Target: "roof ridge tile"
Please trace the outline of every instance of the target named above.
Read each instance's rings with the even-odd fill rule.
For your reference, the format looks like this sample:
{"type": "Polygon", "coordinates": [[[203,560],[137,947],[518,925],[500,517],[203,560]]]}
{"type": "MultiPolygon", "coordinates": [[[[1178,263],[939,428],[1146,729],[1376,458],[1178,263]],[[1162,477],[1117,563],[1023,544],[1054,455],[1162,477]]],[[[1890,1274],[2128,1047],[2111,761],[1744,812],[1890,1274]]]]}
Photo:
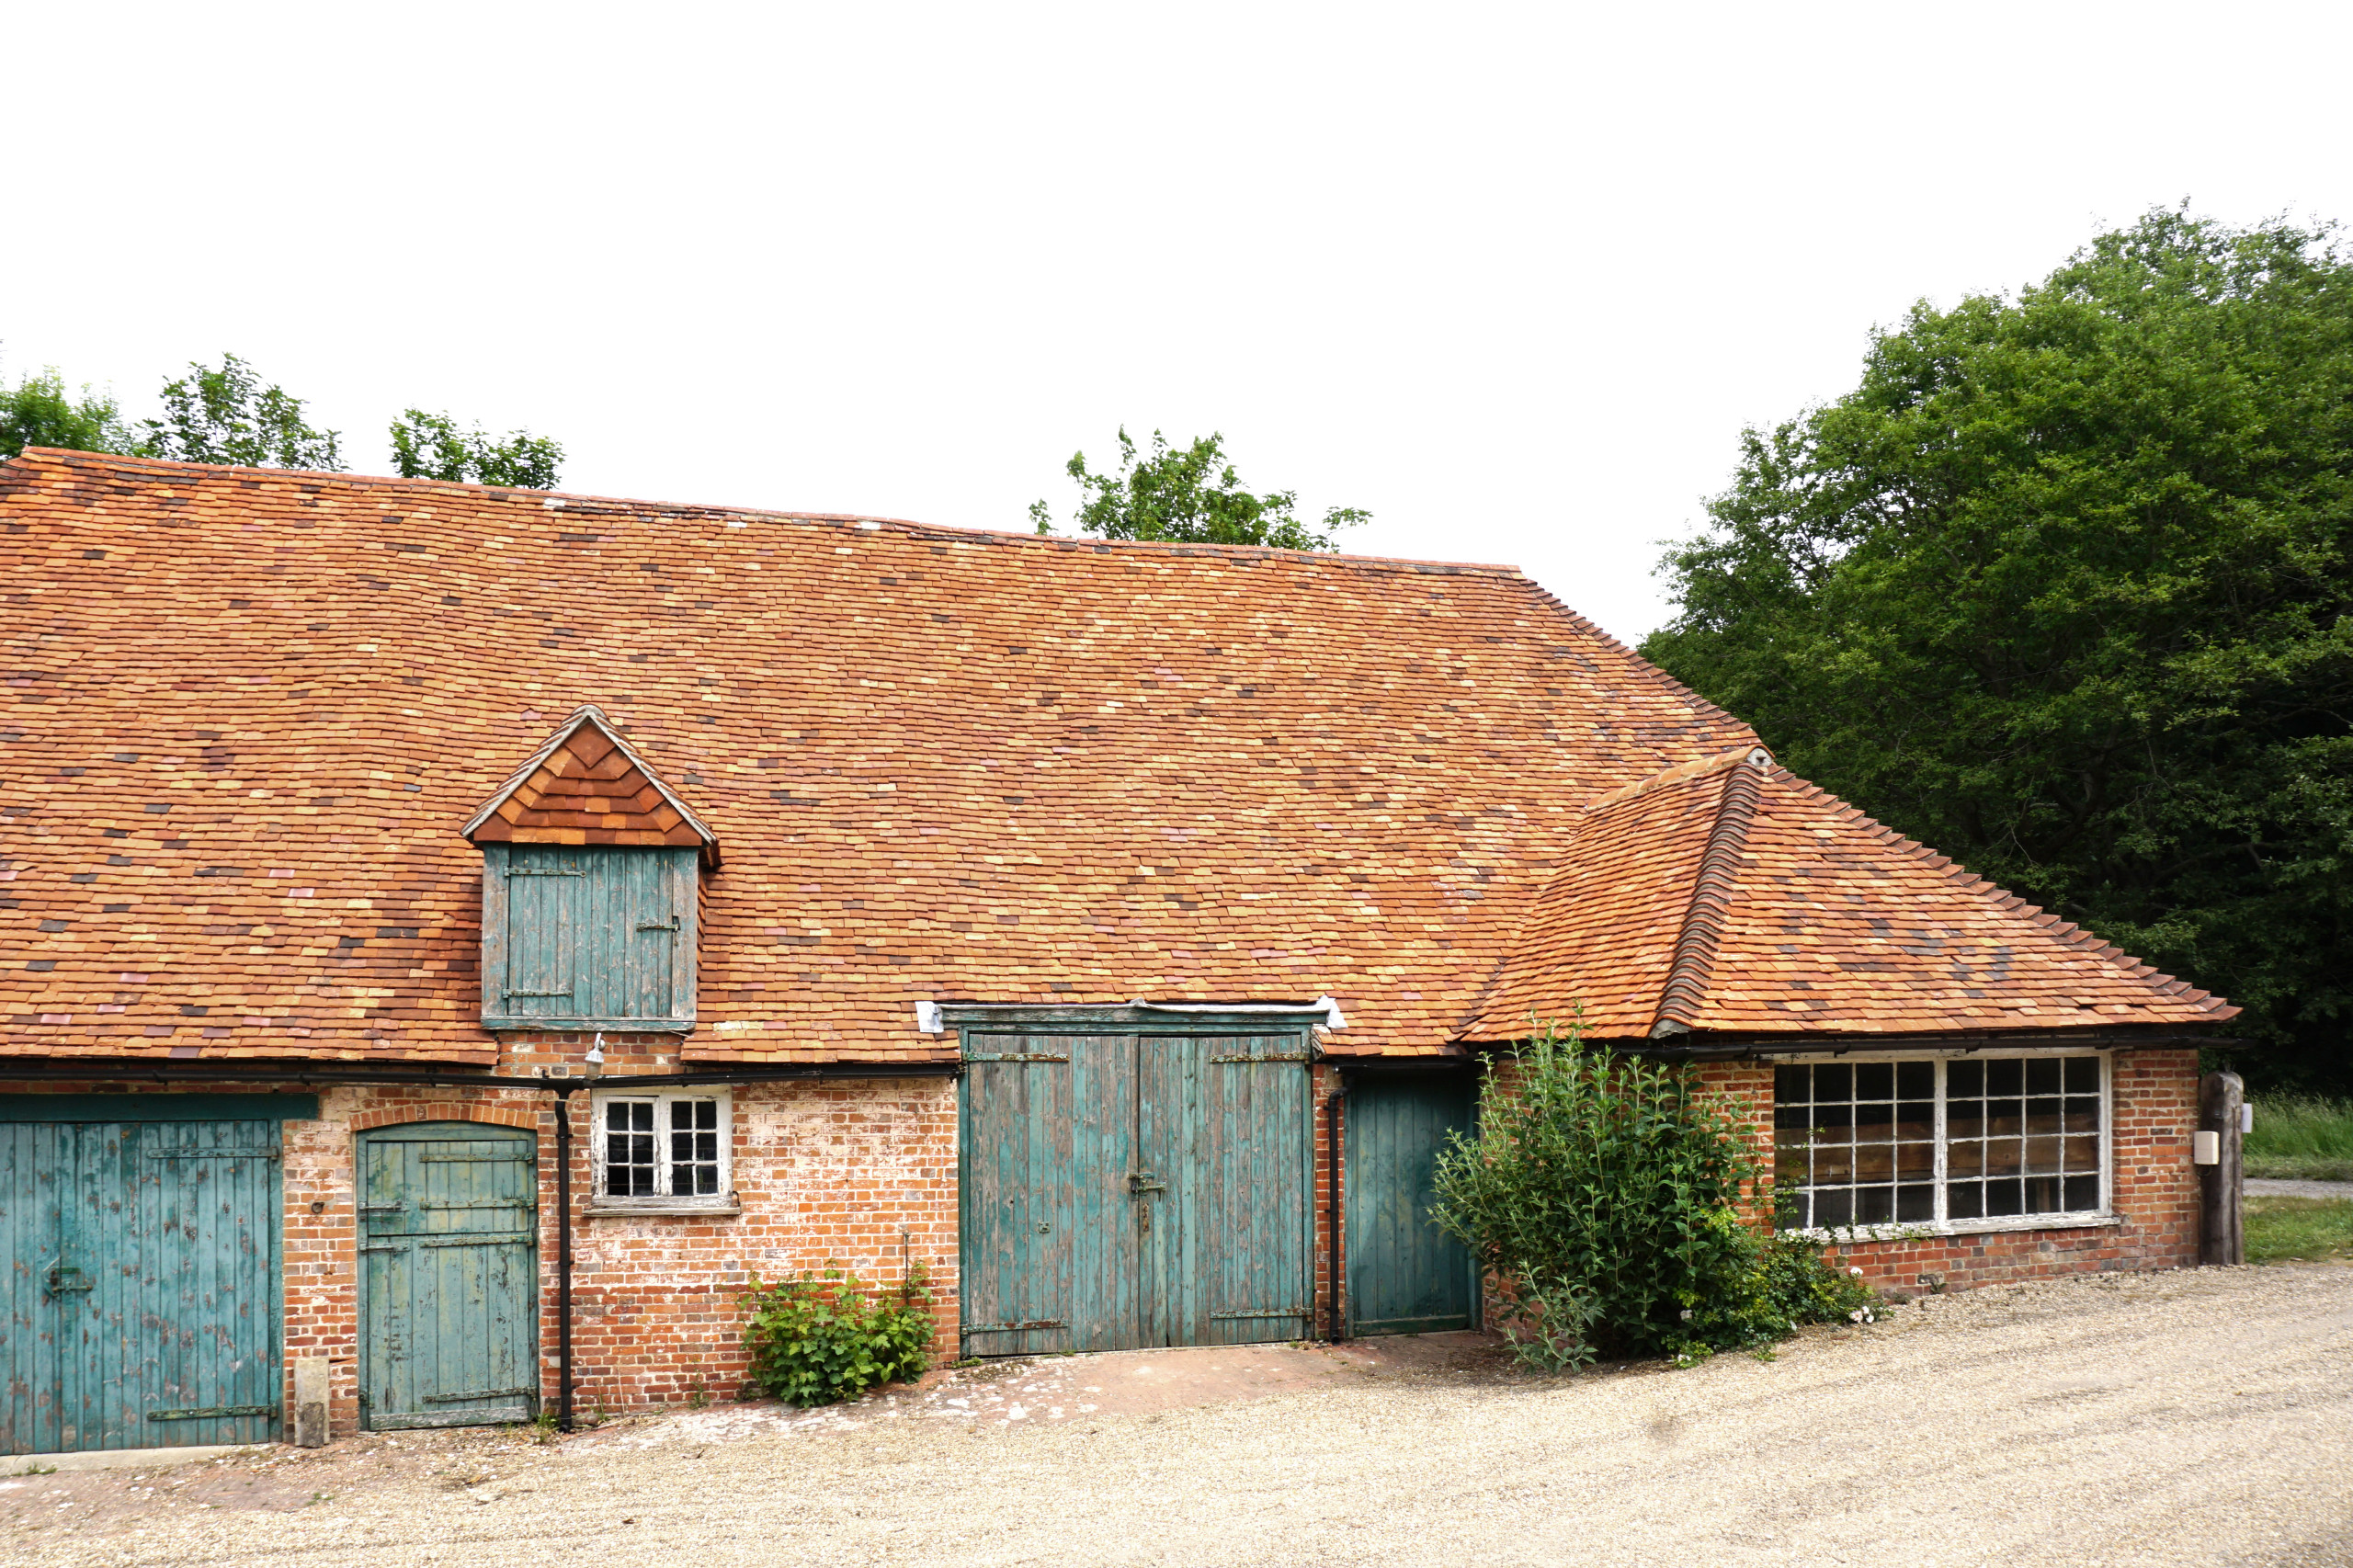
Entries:
{"type": "Polygon", "coordinates": [[[1728,767],[1717,802],[1716,818],[1703,850],[1649,1035],[1654,1038],[1688,1033],[1699,1017],[1721,939],[1750,826],[1761,801],[1760,777],[1771,761],[1760,746],[1728,767]]]}

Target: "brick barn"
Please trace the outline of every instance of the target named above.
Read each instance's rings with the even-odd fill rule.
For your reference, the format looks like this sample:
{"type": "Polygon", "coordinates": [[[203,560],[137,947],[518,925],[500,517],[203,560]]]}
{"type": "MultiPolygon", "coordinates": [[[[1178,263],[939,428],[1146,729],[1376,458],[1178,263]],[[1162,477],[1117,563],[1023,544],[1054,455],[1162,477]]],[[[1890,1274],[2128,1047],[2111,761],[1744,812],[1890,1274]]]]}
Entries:
{"type": "Polygon", "coordinates": [[[34,449],[0,468],[8,608],[0,792],[0,1221],[8,1228],[6,1446],[13,1452],[267,1440],[284,1432],[473,1424],[733,1394],[743,1381],[737,1297],[750,1279],[839,1264],[881,1286],[928,1270],[943,1355],[1237,1342],[1472,1325],[1480,1295],[1465,1256],[1420,1217],[1433,1150],[1474,1112],[1480,1059],[1553,1019],[1698,1069],[1771,1118],[1779,1222],[1839,1235],[1886,1280],[1953,1283],[2194,1262],[2196,1048],[2234,1010],[2002,892],[1779,768],[1745,726],[1671,682],[1513,570],[1231,548],[1114,543],[34,449]]]}

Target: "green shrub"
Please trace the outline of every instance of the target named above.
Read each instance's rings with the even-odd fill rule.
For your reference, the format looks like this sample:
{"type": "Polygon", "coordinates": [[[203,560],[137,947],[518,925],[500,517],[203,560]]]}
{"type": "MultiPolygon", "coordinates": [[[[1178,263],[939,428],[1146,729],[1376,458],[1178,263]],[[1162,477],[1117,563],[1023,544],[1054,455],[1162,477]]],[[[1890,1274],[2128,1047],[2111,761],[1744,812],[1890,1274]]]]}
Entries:
{"type": "Polygon", "coordinates": [[[1437,1163],[1433,1219],[1468,1245],[1496,1286],[1498,1323],[1524,1365],[1569,1370],[1601,1355],[1671,1358],[1685,1365],[1717,1350],[1785,1338],[1797,1324],[1866,1318],[1875,1298],[1857,1278],[1825,1260],[1822,1246],[1795,1236],[1765,1237],[1740,1221],[1736,1202],[1763,1175],[1731,1104],[1701,1089],[1686,1071],[1584,1046],[1576,1030],[1562,1039],[1548,1028],[1518,1056],[1517,1078],[1483,1104],[1476,1138],[1455,1137],[1437,1163]]]}
{"type": "Polygon", "coordinates": [[[767,1285],[756,1278],[743,1301],[750,1315],[744,1335],[751,1352],[750,1381],[764,1392],[802,1407],[838,1403],[882,1383],[913,1379],[926,1369],[934,1329],[926,1271],[917,1264],[892,1301],[870,1299],[856,1277],[836,1269],[767,1285]]]}

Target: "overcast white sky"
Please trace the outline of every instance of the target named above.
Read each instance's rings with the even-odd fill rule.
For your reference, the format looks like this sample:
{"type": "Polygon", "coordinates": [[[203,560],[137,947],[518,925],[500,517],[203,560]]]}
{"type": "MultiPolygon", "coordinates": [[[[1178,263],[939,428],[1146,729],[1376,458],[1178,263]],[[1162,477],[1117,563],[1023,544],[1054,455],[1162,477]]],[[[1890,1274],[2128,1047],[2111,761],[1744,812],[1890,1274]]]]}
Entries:
{"type": "Polygon", "coordinates": [[[1068,517],[1072,449],[1108,462],[1115,431],[1222,432],[1247,481],[1374,512],[1353,550],[1515,563],[1630,641],[1667,616],[1651,565],[1726,481],[1743,424],[1771,422],[1851,386],[1869,331],[1910,305],[2038,278],[2099,229],[2186,197],[2204,214],[2353,217],[2345,80],[2353,10],[2341,5],[1021,6],[477,4],[11,7],[0,16],[11,153],[0,212],[0,375],[54,365],[148,413],[167,373],[233,350],[342,432],[353,469],[389,472],[385,424],[410,403],[564,442],[564,488],[655,499],[870,513],[1017,530],[1036,497],[1068,517]]]}

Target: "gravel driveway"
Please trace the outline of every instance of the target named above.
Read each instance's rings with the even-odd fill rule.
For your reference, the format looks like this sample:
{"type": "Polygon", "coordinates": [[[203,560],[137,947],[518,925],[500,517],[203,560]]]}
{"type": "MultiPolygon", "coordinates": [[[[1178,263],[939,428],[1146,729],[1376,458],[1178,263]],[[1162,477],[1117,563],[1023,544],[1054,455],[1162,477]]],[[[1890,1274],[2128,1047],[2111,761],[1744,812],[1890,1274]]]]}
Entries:
{"type": "Polygon", "coordinates": [[[1254,1353],[1275,1369],[1217,1404],[1154,1408],[1084,1397],[1121,1371],[1116,1358],[1042,1360],[801,1425],[730,1407],[609,1428],[546,1449],[501,1434],[434,1434],[158,1472],[34,1476],[0,1492],[0,1543],[9,1562],[188,1564],[628,1563],[632,1568],[781,1563],[1267,1563],[1688,1564],[2353,1563],[2353,1267],[2317,1265],[2080,1278],[1925,1300],[1873,1327],[1810,1331],[1768,1363],[1732,1355],[1681,1373],[1640,1367],[1556,1382],[1514,1377],[1493,1358],[1379,1353],[1370,1365],[1313,1349],[1254,1353]]]}

